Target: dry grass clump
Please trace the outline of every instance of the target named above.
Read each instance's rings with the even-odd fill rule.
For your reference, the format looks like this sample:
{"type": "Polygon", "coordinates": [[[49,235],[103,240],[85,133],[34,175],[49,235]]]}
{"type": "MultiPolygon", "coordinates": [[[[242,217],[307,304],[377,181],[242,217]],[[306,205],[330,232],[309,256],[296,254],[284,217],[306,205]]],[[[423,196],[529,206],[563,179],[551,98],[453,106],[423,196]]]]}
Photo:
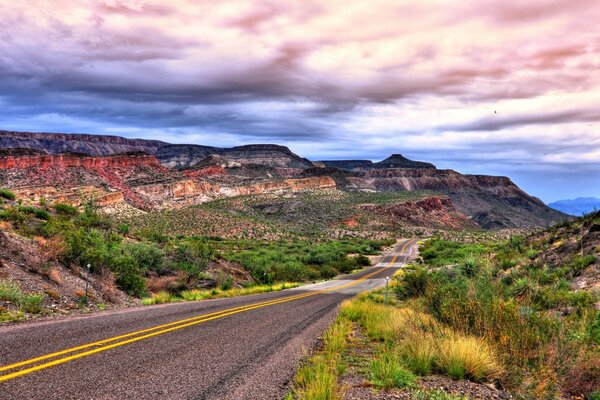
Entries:
{"type": "MultiPolygon", "coordinates": [[[[368,296],[364,295],[352,300],[346,301],[342,304],[341,313],[342,317],[361,324],[371,339],[382,341],[391,349],[392,359],[379,359],[377,368],[396,368],[389,365],[397,357],[403,362],[397,368],[407,368],[418,375],[426,375],[434,371],[443,373],[454,379],[462,379],[467,378],[477,382],[495,379],[502,374],[502,369],[493,350],[483,339],[461,334],[439,323],[430,315],[405,307],[388,306],[372,302],[368,296]]],[[[384,386],[381,380],[378,386],[389,387],[389,380],[384,386]]]]}
{"type": "Polygon", "coordinates": [[[502,369],[493,350],[482,339],[471,336],[467,336],[451,332],[447,334],[439,338],[437,342],[438,351],[435,362],[439,369],[453,379],[462,379],[467,378],[476,382],[493,379],[501,375],[502,369]]]}

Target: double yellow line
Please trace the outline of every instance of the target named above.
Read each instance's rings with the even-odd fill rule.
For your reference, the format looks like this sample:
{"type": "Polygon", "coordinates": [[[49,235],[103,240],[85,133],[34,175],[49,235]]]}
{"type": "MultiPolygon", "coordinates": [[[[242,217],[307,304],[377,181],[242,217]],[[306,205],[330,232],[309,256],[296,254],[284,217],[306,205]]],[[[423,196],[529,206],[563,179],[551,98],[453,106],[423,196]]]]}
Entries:
{"type": "MultiPolygon", "coordinates": [[[[285,297],[280,299],[270,300],[224,310],[185,319],[117,336],[48,354],[0,367],[0,372],[13,370],[40,362],[69,354],[68,356],[47,362],[0,376],[0,382],[6,381],[41,370],[118,347],[181,329],[228,316],[256,309],[292,301],[354,286],[391,267],[396,261],[398,255],[395,255],[388,265],[384,268],[365,275],[355,281],[327,289],[285,297]],[[71,354],[79,351],[83,352],[71,354]]],[[[410,242],[410,240],[403,245],[401,252],[403,253],[410,242]]]]}

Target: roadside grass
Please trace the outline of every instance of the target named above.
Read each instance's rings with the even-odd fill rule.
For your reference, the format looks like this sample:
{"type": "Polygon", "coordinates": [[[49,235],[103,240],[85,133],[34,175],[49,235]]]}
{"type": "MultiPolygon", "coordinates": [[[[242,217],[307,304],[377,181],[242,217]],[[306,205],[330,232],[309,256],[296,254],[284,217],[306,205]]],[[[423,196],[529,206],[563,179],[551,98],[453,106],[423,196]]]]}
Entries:
{"type": "Polygon", "coordinates": [[[371,380],[374,386],[388,390],[392,388],[400,388],[413,387],[416,379],[415,375],[404,367],[402,360],[394,349],[389,349],[384,346],[376,357],[371,362],[370,368],[371,380]]]}
{"type": "Polygon", "coordinates": [[[0,322],[14,321],[23,319],[24,313],[33,314],[37,314],[42,313],[44,297],[42,293],[36,294],[24,293],[19,285],[15,282],[10,280],[2,279],[0,282],[0,301],[8,302],[18,309],[18,311],[4,309],[0,308],[0,322]]]}
{"type": "Polygon", "coordinates": [[[275,292],[300,286],[300,283],[290,282],[274,284],[264,285],[257,285],[240,288],[233,288],[225,290],[220,289],[192,290],[181,291],[178,295],[173,295],[168,292],[163,291],[156,293],[151,296],[142,299],[142,305],[148,305],[187,301],[195,301],[207,299],[224,298],[234,297],[271,292],[275,292]]]}
{"type": "MultiPolygon", "coordinates": [[[[443,361],[442,347],[457,347],[453,342],[474,344],[473,352],[477,353],[486,350],[483,343],[474,338],[464,337],[439,323],[431,316],[405,306],[377,304],[372,293],[363,293],[355,298],[342,303],[340,313],[336,322],[323,334],[323,347],[300,367],[296,375],[292,391],[286,398],[307,400],[324,399],[338,399],[342,397],[344,389],[339,383],[341,378],[351,365],[370,379],[371,388],[384,390],[399,389],[406,391],[415,399],[426,400],[464,400],[464,397],[455,396],[439,390],[424,389],[419,387],[418,376],[433,373],[447,374],[447,368],[443,361]],[[350,341],[355,341],[353,332],[356,328],[367,334],[366,346],[377,349],[373,358],[356,357],[346,353],[350,341]]],[[[452,353],[464,369],[474,376],[490,376],[500,372],[500,367],[495,363],[492,368],[483,369],[471,362],[472,359],[479,360],[478,356],[469,353],[461,356],[461,347],[452,353]]]]}
{"type": "MultiPolygon", "coordinates": [[[[371,294],[363,294],[352,300],[345,301],[341,307],[341,316],[360,324],[372,340],[381,341],[386,347],[386,354],[394,354],[392,359],[381,359],[381,365],[388,365],[394,361],[401,361],[402,366],[419,375],[426,375],[432,372],[441,373],[455,379],[467,378],[476,382],[495,380],[503,371],[497,356],[488,344],[482,339],[460,333],[441,323],[428,314],[403,305],[384,305],[373,302],[371,294]]],[[[380,381],[377,386],[388,387],[388,384],[382,386],[380,381]]]]}
{"type": "MultiPolygon", "coordinates": [[[[466,378],[476,382],[495,381],[521,399],[554,399],[564,393],[587,398],[600,386],[598,347],[600,343],[600,313],[594,308],[600,299],[600,293],[592,291],[574,290],[572,284],[575,277],[596,261],[598,255],[566,255],[555,265],[537,259],[544,249],[562,247],[563,237],[550,235],[548,240],[535,240],[514,236],[507,240],[478,244],[453,242],[437,239],[426,241],[422,247],[423,262],[409,266],[390,284],[401,308],[406,307],[424,312],[436,322],[417,334],[414,340],[407,334],[399,343],[399,351],[407,366],[415,373],[441,372],[455,379],[466,378]]],[[[384,328],[378,328],[369,335],[379,339],[395,336],[384,328]]],[[[374,317],[362,317],[361,321],[367,328],[374,317]]],[[[358,306],[348,306],[350,312],[358,306]]]]}
{"type": "Polygon", "coordinates": [[[334,324],[327,329],[323,337],[323,347],[318,353],[309,358],[307,362],[301,366],[296,375],[293,391],[291,395],[293,398],[305,400],[334,400],[341,399],[342,395],[341,391],[337,384],[338,376],[344,371],[345,367],[342,357],[342,354],[346,347],[349,335],[351,331],[351,325],[349,321],[338,318],[334,324]]]}

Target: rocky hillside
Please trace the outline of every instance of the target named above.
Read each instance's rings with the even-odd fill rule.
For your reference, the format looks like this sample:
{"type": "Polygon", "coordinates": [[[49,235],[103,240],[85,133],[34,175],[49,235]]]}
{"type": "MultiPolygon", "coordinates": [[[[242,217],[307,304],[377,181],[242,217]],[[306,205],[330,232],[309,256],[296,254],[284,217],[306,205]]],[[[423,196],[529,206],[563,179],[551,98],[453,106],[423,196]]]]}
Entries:
{"type": "Polygon", "coordinates": [[[458,210],[464,213],[483,228],[492,229],[511,228],[515,227],[522,228],[534,226],[546,226],[563,220],[567,217],[558,211],[551,209],[538,199],[528,195],[516,185],[508,177],[503,177],[476,175],[464,175],[452,170],[412,169],[396,168],[392,169],[377,169],[358,172],[348,178],[347,190],[400,191],[410,191],[429,190],[447,195],[458,210]]]}

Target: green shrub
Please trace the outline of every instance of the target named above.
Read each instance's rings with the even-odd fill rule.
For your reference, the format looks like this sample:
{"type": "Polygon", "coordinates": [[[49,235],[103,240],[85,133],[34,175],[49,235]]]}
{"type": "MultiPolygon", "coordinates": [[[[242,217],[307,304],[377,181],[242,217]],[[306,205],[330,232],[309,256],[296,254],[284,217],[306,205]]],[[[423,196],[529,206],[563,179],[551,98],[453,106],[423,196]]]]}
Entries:
{"type": "Polygon", "coordinates": [[[429,274],[426,269],[418,267],[413,270],[407,271],[402,277],[400,284],[395,287],[395,290],[398,298],[403,299],[420,296],[424,294],[429,280],[429,274]]]}
{"type": "Polygon", "coordinates": [[[459,267],[462,273],[468,277],[472,277],[476,276],[479,271],[479,266],[477,260],[473,257],[468,257],[463,260],[459,265],[459,267]]]}
{"type": "Polygon", "coordinates": [[[19,206],[18,208],[21,212],[33,215],[37,218],[44,220],[48,220],[50,219],[50,215],[48,211],[31,206],[19,206]]]}
{"type": "Polygon", "coordinates": [[[228,275],[226,279],[221,283],[221,290],[228,290],[232,288],[233,286],[234,281],[233,276],[229,275],[228,275]]]}
{"type": "Polygon", "coordinates": [[[57,214],[69,216],[76,216],[79,212],[77,208],[65,203],[57,203],[53,205],[53,207],[57,214]]]}
{"type": "Polygon", "coordinates": [[[579,276],[589,265],[593,264],[596,260],[595,256],[589,255],[584,256],[578,256],[574,258],[572,262],[567,265],[572,271],[573,276],[579,276]]]}
{"type": "Polygon", "coordinates": [[[121,251],[124,255],[132,258],[137,266],[144,272],[147,271],[164,272],[165,268],[165,258],[164,253],[160,248],[153,244],[129,242],[121,244],[121,251]]]}
{"type": "Polygon", "coordinates": [[[141,272],[131,257],[122,256],[115,259],[112,264],[113,268],[117,275],[116,284],[120,288],[129,294],[129,295],[141,298],[147,293],[147,284],[141,272]]]}
{"type": "Polygon", "coordinates": [[[0,189],[0,197],[11,201],[16,199],[16,197],[15,193],[7,189],[0,189]]]}

